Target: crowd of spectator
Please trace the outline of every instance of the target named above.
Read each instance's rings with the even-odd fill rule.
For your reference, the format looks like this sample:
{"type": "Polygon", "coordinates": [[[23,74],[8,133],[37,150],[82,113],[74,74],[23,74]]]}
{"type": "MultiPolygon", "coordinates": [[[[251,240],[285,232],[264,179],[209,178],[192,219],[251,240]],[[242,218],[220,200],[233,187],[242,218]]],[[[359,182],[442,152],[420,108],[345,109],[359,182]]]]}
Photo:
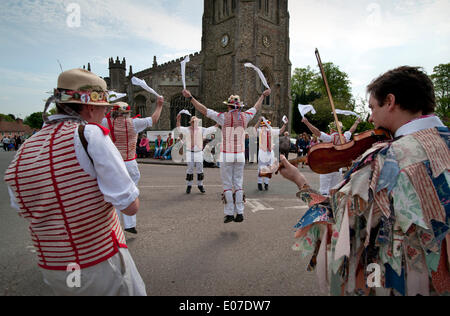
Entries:
{"type": "MultiPolygon", "coordinates": [[[[170,133],[167,139],[163,140],[161,135],[157,135],[157,139],[151,143],[146,134],[140,135],[137,142],[137,154],[138,158],[150,158],[164,160],[172,160],[172,150],[175,144],[179,142],[183,142],[183,137],[182,133],[177,139],[172,138],[172,133],[170,133]]],[[[291,138],[289,133],[285,132],[279,139],[279,152],[288,158],[290,153],[295,153],[299,158],[307,155],[309,149],[313,146],[319,143],[319,141],[316,136],[305,133],[298,135],[295,141],[291,138]]],[[[250,139],[247,133],[245,140],[245,151],[246,163],[250,162],[249,155],[250,139]]],[[[212,139],[207,139],[206,143],[212,141],[212,139]]]]}
{"type": "Polygon", "coordinates": [[[13,136],[9,136],[7,135],[3,137],[1,143],[3,146],[4,151],[17,151],[20,147],[23,142],[23,141],[22,137],[17,135],[13,136]]]}

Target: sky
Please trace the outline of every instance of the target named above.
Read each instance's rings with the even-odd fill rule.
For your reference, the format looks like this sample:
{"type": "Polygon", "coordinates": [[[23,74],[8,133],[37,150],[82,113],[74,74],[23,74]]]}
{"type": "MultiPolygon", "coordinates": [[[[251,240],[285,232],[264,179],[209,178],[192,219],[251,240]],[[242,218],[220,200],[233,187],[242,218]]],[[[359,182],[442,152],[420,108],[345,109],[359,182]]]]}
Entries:
{"type": "MultiPolygon", "coordinates": [[[[81,67],[89,62],[93,72],[103,77],[108,77],[108,58],[126,58],[127,70],[131,64],[135,73],[151,67],[155,55],[160,64],[201,50],[203,0],[58,0],[2,0],[0,11],[0,113],[11,114],[23,118],[32,113],[42,111],[49,92],[56,87],[57,78],[61,71],[81,67]]],[[[292,70],[309,66],[318,69],[314,51],[318,47],[323,62],[332,62],[349,75],[354,98],[366,98],[365,88],[374,78],[389,70],[402,65],[421,66],[430,75],[436,65],[450,63],[450,0],[290,0],[289,4],[290,20],[290,56],[292,70]]]]}

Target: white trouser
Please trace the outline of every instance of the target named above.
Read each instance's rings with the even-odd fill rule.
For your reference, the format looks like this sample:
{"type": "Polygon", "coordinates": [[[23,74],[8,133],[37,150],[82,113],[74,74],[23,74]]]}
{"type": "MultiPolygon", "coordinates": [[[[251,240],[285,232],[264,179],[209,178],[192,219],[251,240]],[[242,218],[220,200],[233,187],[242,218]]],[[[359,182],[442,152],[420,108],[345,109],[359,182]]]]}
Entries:
{"type": "MultiPolygon", "coordinates": [[[[129,175],[137,187],[140,179],[140,174],[137,162],[138,161],[135,160],[126,162],[125,163],[129,175]]],[[[124,229],[135,228],[137,224],[136,215],[132,216],[128,216],[126,215],[121,212],[117,212],[119,219],[122,218],[123,224],[124,229]]]]}
{"type": "MultiPolygon", "coordinates": [[[[203,166],[203,153],[202,151],[198,152],[195,152],[187,151],[186,156],[187,165],[187,169],[186,174],[189,175],[194,175],[194,170],[197,175],[197,185],[199,186],[203,186],[203,180],[198,180],[198,176],[199,174],[203,174],[204,171],[203,166]]],[[[194,184],[194,180],[190,181],[188,179],[187,184],[188,186],[192,186],[194,184]]]]}
{"type": "Polygon", "coordinates": [[[56,296],[146,296],[146,289],[143,281],[128,250],[124,248],[120,248],[118,253],[109,259],[89,268],[79,270],[78,284],[76,274],[73,270],[65,271],[57,271],[41,269],[45,283],[51,287],[56,296]]]}
{"type": "Polygon", "coordinates": [[[329,173],[331,174],[320,175],[320,193],[323,195],[330,195],[330,190],[337,185],[342,181],[342,174],[339,170],[339,172],[329,173]]]}
{"type": "Polygon", "coordinates": [[[245,162],[227,162],[225,161],[220,164],[220,170],[223,186],[225,198],[225,204],[224,211],[225,215],[234,216],[234,214],[244,214],[244,202],[243,179],[245,162]],[[235,194],[235,201],[233,198],[233,187],[235,194]]]}
{"type": "MultiPolygon", "coordinates": [[[[260,149],[259,151],[258,158],[258,175],[264,167],[269,167],[273,165],[275,161],[275,156],[273,151],[269,152],[270,151],[264,151],[260,149]]],[[[269,178],[265,177],[258,177],[258,184],[269,184],[270,180],[269,178]]]]}

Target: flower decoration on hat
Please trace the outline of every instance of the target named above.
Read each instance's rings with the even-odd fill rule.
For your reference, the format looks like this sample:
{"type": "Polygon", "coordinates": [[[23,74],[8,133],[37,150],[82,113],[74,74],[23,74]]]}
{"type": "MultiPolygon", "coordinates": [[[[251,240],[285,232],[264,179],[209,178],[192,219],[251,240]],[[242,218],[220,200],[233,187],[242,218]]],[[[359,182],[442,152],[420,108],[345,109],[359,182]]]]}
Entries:
{"type": "Polygon", "coordinates": [[[113,111],[119,112],[122,113],[130,113],[131,111],[131,107],[127,103],[121,102],[116,102],[118,103],[113,104],[113,111]]]}
{"type": "MultiPolygon", "coordinates": [[[[329,124],[329,127],[330,131],[336,131],[338,130],[337,126],[335,122],[333,122],[329,124]]],[[[343,126],[342,122],[340,122],[339,120],[339,126],[342,130],[343,126]]]]}
{"type": "Polygon", "coordinates": [[[228,98],[228,101],[225,101],[224,104],[235,107],[236,108],[240,107],[240,108],[244,107],[244,103],[242,101],[241,103],[240,97],[236,95],[233,95],[228,98]]]}

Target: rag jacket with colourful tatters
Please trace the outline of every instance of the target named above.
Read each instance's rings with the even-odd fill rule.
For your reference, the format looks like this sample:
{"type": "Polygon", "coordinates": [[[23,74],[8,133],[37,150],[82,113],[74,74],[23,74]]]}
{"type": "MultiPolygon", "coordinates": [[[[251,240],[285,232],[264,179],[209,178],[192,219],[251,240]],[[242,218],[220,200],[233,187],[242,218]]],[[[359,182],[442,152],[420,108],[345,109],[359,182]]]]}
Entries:
{"type": "Polygon", "coordinates": [[[311,207],[295,227],[298,240],[293,249],[302,252],[304,257],[313,255],[307,270],[316,270],[320,286],[325,291],[329,288],[331,295],[429,295],[450,293],[450,236],[449,232],[450,220],[450,134],[448,128],[440,127],[420,131],[389,142],[376,144],[359,159],[345,176],[344,180],[328,199],[309,188],[301,191],[296,195],[311,207]]]}

